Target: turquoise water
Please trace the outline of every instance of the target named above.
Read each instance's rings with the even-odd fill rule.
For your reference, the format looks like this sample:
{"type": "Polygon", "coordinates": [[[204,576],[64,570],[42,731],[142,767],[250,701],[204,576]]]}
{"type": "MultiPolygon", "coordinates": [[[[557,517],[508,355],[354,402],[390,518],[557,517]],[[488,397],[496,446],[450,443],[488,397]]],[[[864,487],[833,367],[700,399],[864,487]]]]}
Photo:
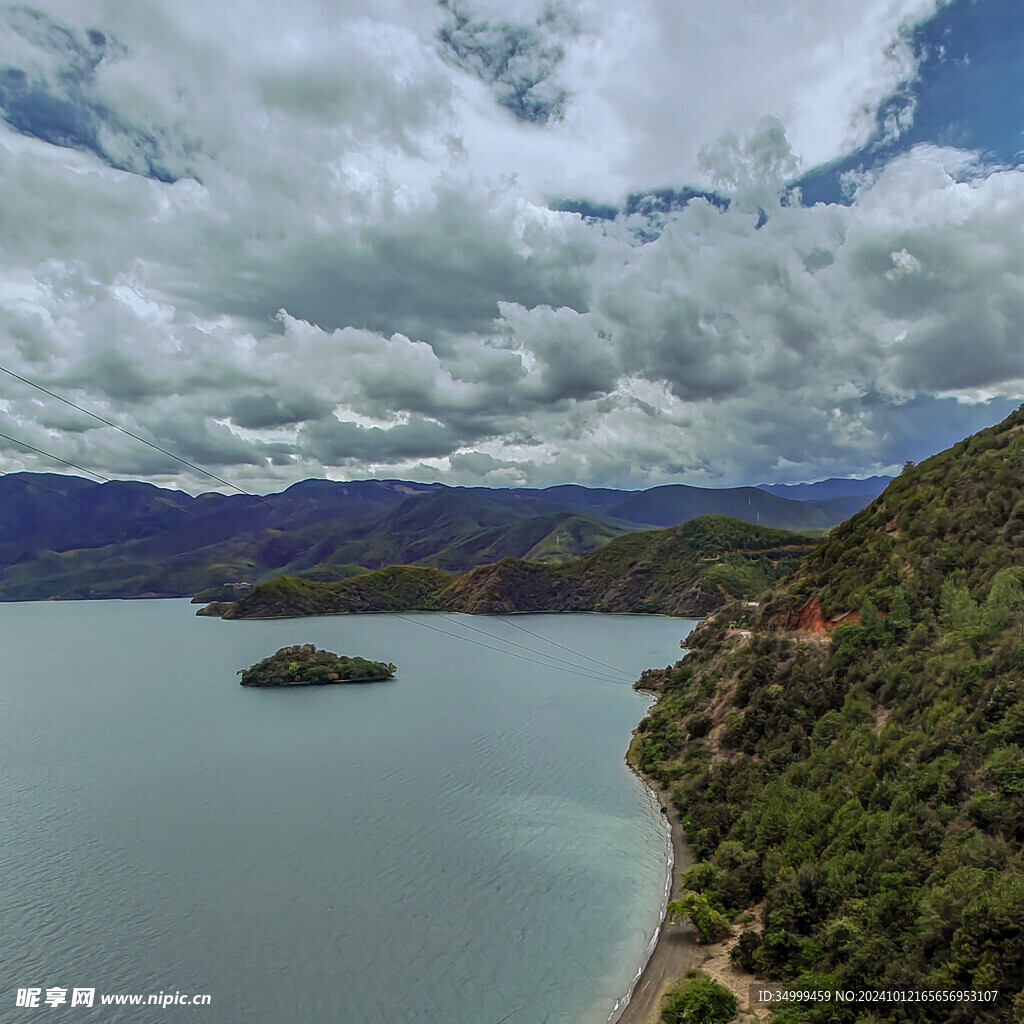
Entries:
{"type": "Polygon", "coordinates": [[[0,604],[0,776],[4,841],[0,850],[0,1018],[37,1013],[48,1019],[289,1024],[494,1024],[508,1013],[510,1024],[602,1024],[630,983],[658,919],[667,844],[661,815],[622,761],[629,735],[648,703],[629,686],[643,668],[672,662],[693,622],[654,617],[577,615],[519,616],[513,622],[618,669],[614,682],[548,661],[573,656],[497,618],[381,615],[252,622],[198,619],[185,601],[0,604]],[[235,672],[286,644],[303,642],[398,664],[396,680],[376,684],[269,691],[240,688],[235,672]],[[17,988],[94,987],[100,993],[209,993],[210,1007],[15,1009],[17,988]],[[512,658],[503,642],[469,631],[468,625],[529,646],[543,666],[512,658]]]}

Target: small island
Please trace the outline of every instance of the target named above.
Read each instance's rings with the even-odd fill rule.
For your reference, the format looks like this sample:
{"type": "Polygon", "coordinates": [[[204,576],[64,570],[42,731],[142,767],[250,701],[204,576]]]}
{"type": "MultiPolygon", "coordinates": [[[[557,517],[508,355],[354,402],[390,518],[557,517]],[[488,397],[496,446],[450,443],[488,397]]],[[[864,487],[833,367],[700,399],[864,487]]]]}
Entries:
{"type": "Polygon", "coordinates": [[[242,686],[270,687],[370,682],[394,678],[396,668],[395,664],[371,661],[358,657],[339,656],[331,652],[319,649],[310,644],[280,648],[276,653],[246,669],[240,670],[242,686]]]}

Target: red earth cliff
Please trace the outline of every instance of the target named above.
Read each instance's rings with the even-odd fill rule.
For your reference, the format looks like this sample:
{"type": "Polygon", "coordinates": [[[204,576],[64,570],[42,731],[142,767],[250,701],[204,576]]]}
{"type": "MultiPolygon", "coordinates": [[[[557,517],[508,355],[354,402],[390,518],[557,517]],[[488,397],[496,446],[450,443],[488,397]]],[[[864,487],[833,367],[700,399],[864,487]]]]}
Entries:
{"type": "Polygon", "coordinates": [[[817,598],[812,598],[798,611],[796,629],[800,631],[809,632],[817,634],[827,634],[840,625],[859,625],[859,610],[846,612],[834,619],[828,619],[823,615],[820,603],[817,598]]]}

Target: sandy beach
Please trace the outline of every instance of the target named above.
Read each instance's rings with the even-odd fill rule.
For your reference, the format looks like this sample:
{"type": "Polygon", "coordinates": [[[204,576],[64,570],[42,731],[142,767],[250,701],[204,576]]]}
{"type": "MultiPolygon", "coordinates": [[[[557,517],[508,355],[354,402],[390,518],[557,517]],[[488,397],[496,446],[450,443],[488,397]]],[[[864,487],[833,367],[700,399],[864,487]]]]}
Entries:
{"type": "MultiPolygon", "coordinates": [[[[689,923],[672,923],[666,918],[662,924],[657,943],[634,988],[629,1001],[618,1017],[613,1018],[614,1024],[656,1024],[662,997],[667,988],[686,975],[689,968],[700,965],[707,953],[696,945],[694,927],[689,923]]],[[[673,863],[669,900],[679,899],[681,893],[680,875],[693,864],[692,854],[685,840],[678,813],[668,794],[631,765],[638,776],[653,792],[664,810],[670,825],[673,863]]]]}
{"type": "MultiPolygon", "coordinates": [[[[698,945],[695,930],[691,923],[670,923],[667,918],[663,922],[655,947],[634,987],[628,1003],[608,1024],[660,1024],[660,1008],[663,994],[695,966],[734,993],[737,999],[737,1020],[746,1024],[762,1024],[771,1018],[769,1009],[750,1004],[750,990],[758,984],[767,987],[769,983],[744,972],[732,964],[729,953],[744,929],[733,929],[733,934],[723,942],[705,946],[698,945]]],[[[669,823],[673,862],[669,900],[678,899],[682,893],[681,874],[693,865],[693,855],[686,842],[678,812],[667,793],[632,764],[627,755],[627,764],[657,798],[669,823]]],[[[760,916],[764,904],[752,909],[760,916]]]]}

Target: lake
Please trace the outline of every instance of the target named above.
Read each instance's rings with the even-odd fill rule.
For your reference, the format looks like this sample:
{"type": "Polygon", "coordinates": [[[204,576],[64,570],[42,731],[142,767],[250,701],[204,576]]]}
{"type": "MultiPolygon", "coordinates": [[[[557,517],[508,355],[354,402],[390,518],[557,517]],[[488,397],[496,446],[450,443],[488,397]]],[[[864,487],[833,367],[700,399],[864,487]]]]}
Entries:
{"type": "Polygon", "coordinates": [[[623,764],[629,737],[649,702],[630,688],[642,669],[673,662],[694,621],[645,616],[535,615],[508,618],[428,615],[343,616],[252,622],[201,619],[185,601],[0,604],[0,713],[3,834],[0,897],[1,1019],[14,1019],[17,989],[96,989],[95,1005],[39,1009],[46,1019],[289,1024],[495,1024],[511,1013],[509,1024],[602,1024],[628,988],[658,919],[665,879],[667,830],[652,797],[623,764]],[[284,645],[310,642],[336,652],[396,663],[396,679],[376,684],[262,690],[239,687],[237,672],[284,645]],[[101,994],[175,994],[210,994],[210,1006],[101,1007],[101,994]]]}

